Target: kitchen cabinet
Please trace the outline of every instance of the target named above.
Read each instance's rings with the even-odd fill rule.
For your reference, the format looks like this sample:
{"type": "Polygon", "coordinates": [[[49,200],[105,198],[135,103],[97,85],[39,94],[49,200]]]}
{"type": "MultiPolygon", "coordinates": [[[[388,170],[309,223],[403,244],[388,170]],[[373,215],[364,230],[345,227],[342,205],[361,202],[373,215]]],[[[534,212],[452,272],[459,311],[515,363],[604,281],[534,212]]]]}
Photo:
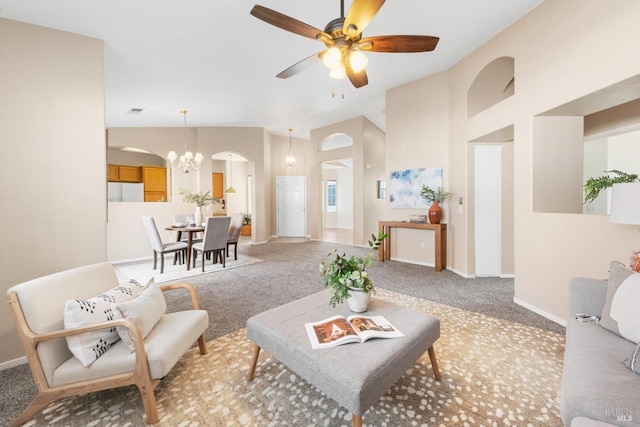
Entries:
{"type": "Polygon", "coordinates": [[[159,167],[142,166],[142,178],[144,185],[144,201],[147,202],[167,201],[167,191],[166,168],[159,167]]]}
{"type": "Polygon", "coordinates": [[[212,173],[212,197],[218,199],[222,199],[224,196],[224,177],[223,173],[212,173]]]}
{"type": "Polygon", "coordinates": [[[116,165],[108,164],[108,182],[130,182],[137,183],[142,182],[141,167],[137,166],[116,165]]]}
{"type": "Polygon", "coordinates": [[[108,166],[108,181],[111,182],[118,182],[119,178],[119,172],[118,165],[114,165],[110,164],[108,166]]]}

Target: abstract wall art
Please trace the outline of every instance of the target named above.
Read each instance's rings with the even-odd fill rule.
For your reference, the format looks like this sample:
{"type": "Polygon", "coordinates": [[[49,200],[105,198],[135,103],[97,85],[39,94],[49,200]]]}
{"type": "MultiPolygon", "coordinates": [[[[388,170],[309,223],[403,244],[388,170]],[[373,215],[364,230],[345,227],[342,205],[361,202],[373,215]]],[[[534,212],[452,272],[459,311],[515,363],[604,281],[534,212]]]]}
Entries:
{"type": "Polygon", "coordinates": [[[391,171],[388,189],[390,200],[390,207],[396,209],[424,209],[428,208],[428,202],[421,198],[420,193],[423,184],[432,188],[442,187],[442,167],[438,168],[425,168],[391,171]]]}

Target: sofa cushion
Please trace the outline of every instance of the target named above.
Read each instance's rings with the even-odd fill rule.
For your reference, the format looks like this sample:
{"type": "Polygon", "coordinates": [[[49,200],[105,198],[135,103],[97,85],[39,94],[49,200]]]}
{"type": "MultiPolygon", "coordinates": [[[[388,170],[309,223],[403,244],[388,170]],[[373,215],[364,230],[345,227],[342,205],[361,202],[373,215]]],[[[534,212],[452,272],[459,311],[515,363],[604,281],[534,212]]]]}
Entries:
{"type": "Polygon", "coordinates": [[[625,360],[624,362],[626,366],[630,368],[634,373],[640,374],[640,344],[638,344],[638,345],[635,349],[630,358],[625,360]]]}
{"type": "Polygon", "coordinates": [[[606,301],[601,316],[600,325],[604,328],[616,334],[620,335],[617,321],[611,317],[611,307],[615,294],[622,283],[630,276],[636,273],[626,268],[622,263],[616,261],[610,262],[609,277],[607,285],[606,301]]]}
{"type": "Polygon", "coordinates": [[[629,411],[634,414],[640,414],[640,401],[637,396],[640,389],[640,378],[629,371],[621,361],[632,354],[635,344],[599,326],[593,322],[579,322],[572,319],[567,322],[564,371],[562,379],[562,397],[561,402],[562,416],[566,425],[570,425],[572,419],[580,416],[615,424],[620,410],[629,411]]]}
{"type": "MultiPolygon", "coordinates": [[[[208,313],[204,310],[188,310],[179,312],[164,314],[160,320],[145,339],[145,347],[150,373],[152,379],[160,379],[167,375],[174,365],[208,327],[208,313]]],[[[52,386],[61,386],[80,381],[93,380],[112,375],[129,373],[133,372],[135,364],[135,356],[122,341],[118,341],[101,357],[88,367],[84,367],[77,358],[71,357],[56,369],[53,375],[52,386]]]]}
{"type": "MultiPolygon", "coordinates": [[[[64,316],[64,325],[65,329],[94,325],[115,319],[113,305],[118,302],[122,302],[133,298],[138,295],[143,286],[135,280],[131,280],[92,298],[68,300],[65,305],[64,316]]],[[[90,365],[103,355],[119,338],[116,328],[112,328],[66,337],[67,344],[72,354],[86,367],[90,365]]]]}
{"type": "MultiPolygon", "coordinates": [[[[155,325],[166,311],[166,302],[162,293],[157,283],[151,281],[135,298],[115,304],[115,318],[128,318],[137,323],[140,328],[143,338],[147,336],[155,325]]],[[[118,326],[117,331],[120,338],[131,351],[134,347],[129,335],[129,330],[125,327],[118,326]]]]}

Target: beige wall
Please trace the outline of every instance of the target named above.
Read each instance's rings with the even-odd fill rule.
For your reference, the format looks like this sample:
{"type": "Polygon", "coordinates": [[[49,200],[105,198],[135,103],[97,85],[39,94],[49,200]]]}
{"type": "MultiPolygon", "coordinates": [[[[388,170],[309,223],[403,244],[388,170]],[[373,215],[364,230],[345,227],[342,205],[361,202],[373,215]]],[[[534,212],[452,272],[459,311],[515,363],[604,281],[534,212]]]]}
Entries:
{"type": "MultiPolygon", "coordinates": [[[[0,254],[1,287],[4,292],[11,286],[36,277],[78,266],[106,260],[106,157],[104,123],[104,109],[103,42],[98,40],[0,18],[0,80],[1,84],[0,107],[0,158],[4,159],[0,172],[0,220],[3,224],[0,254]]],[[[23,355],[7,306],[0,303],[0,362],[10,361],[23,355]]]]}
{"type": "MultiPolygon", "coordinates": [[[[447,71],[387,91],[386,137],[361,116],[311,131],[311,141],[293,141],[298,162],[290,171],[283,167],[288,138],[277,137],[260,128],[189,128],[187,140],[207,157],[218,151],[232,151],[250,160],[255,188],[253,240],[261,243],[274,234],[275,184],[276,175],[307,175],[308,194],[308,233],[314,238],[321,238],[321,162],[330,158],[317,147],[332,133],[346,133],[354,138],[354,149],[330,154],[354,159],[354,223],[363,225],[354,231],[354,244],[365,244],[372,226],[380,219],[406,220],[411,213],[425,214],[427,210],[391,210],[385,200],[382,210],[371,195],[376,179],[398,169],[443,166],[445,188],[454,195],[444,206],[444,219],[449,225],[448,268],[465,275],[473,275],[473,242],[469,202],[458,213],[457,198],[470,199],[468,144],[513,125],[513,245],[516,301],[557,319],[568,318],[566,283],[570,276],[606,277],[610,259],[627,260],[631,250],[640,247],[638,227],[609,224],[607,216],[532,212],[533,117],[640,74],[640,2],[625,0],[548,0],[447,71]],[[478,73],[494,59],[507,56],[515,59],[515,95],[468,119],[467,91],[478,73]],[[375,148],[386,138],[383,157],[375,148]],[[379,165],[384,156],[384,174],[379,165]]],[[[3,231],[4,240],[16,243],[2,252],[3,289],[24,280],[74,266],[109,259],[130,258],[137,254],[105,252],[116,242],[125,242],[127,238],[116,224],[136,224],[149,207],[140,205],[126,214],[110,208],[108,238],[105,230],[106,208],[104,121],[103,44],[96,40],[0,19],[0,53],[12,66],[0,68],[3,95],[0,99],[0,148],[3,159],[30,157],[29,174],[24,175],[24,163],[6,163],[0,171],[1,218],[5,224],[41,224],[27,234],[18,230],[3,231]],[[39,253],[38,262],[22,263],[24,253],[39,253]],[[68,250],[54,251],[63,241],[68,250]]],[[[183,128],[111,129],[110,144],[143,147],[163,157],[170,150],[182,151],[183,128]]],[[[432,236],[420,231],[401,230],[394,239],[393,254],[410,262],[433,264],[432,236]]],[[[22,355],[6,309],[0,308],[0,362],[22,355]]],[[[205,190],[210,188],[213,162],[206,163],[200,173],[172,180],[172,193],[180,186],[205,190]]],[[[152,213],[169,219],[168,205],[156,204],[152,213]]],[[[148,251],[140,243],[140,256],[148,256],[148,251]]]]}
{"type": "Polygon", "coordinates": [[[388,183],[388,176],[386,172],[385,145],[385,133],[374,124],[365,118],[364,123],[364,161],[365,167],[363,173],[363,187],[364,203],[363,216],[363,240],[362,244],[368,246],[368,241],[372,234],[377,234],[378,226],[379,221],[386,219],[386,202],[387,198],[381,199],[377,199],[377,180],[383,180],[388,183]]]}
{"type": "MultiPolygon", "coordinates": [[[[270,234],[266,237],[277,237],[276,192],[276,176],[306,176],[307,212],[313,212],[321,208],[320,204],[316,204],[315,192],[318,192],[314,184],[311,180],[310,170],[315,167],[315,162],[316,154],[310,141],[292,137],[292,144],[296,160],[295,165],[287,167],[286,158],[289,147],[289,136],[270,135],[271,146],[269,167],[270,173],[268,180],[268,186],[266,196],[270,201],[269,205],[264,208],[268,211],[270,220],[269,225],[270,234]]],[[[307,234],[311,235],[311,230],[309,226],[309,219],[307,219],[307,234]]]]}
{"type": "Polygon", "coordinates": [[[322,239],[322,212],[321,208],[322,198],[322,162],[347,158],[353,158],[353,244],[360,246],[366,245],[371,233],[376,232],[378,221],[383,219],[382,201],[373,199],[376,180],[383,179],[384,158],[381,154],[384,143],[384,133],[362,115],[345,121],[311,131],[311,142],[316,154],[314,162],[310,169],[310,180],[308,177],[308,186],[311,190],[308,199],[310,206],[318,206],[315,210],[309,209],[308,221],[311,238],[322,239]],[[331,136],[340,133],[350,136],[353,140],[352,146],[326,151],[320,151],[324,141],[331,136]],[[367,162],[371,165],[371,169],[366,169],[367,162]]]}
{"type": "MultiPolygon", "coordinates": [[[[452,209],[459,196],[463,195],[464,186],[452,182],[453,168],[449,160],[449,142],[450,138],[449,121],[449,74],[444,72],[388,91],[386,97],[386,142],[385,147],[386,169],[386,178],[393,171],[406,169],[443,167],[443,189],[452,193],[452,197],[442,204],[443,212],[442,222],[449,223],[449,240],[458,232],[454,218],[458,216],[457,210],[452,209]]],[[[433,266],[435,257],[434,246],[434,232],[425,230],[399,229],[392,229],[391,250],[393,259],[420,264],[433,266]]],[[[427,215],[427,209],[393,209],[389,207],[387,194],[384,219],[401,221],[408,220],[410,215],[427,215]]],[[[455,267],[456,258],[450,258],[447,265],[455,267]]],[[[466,157],[466,149],[459,158],[464,164],[466,157]]],[[[449,255],[456,246],[449,244],[449,255]]]]}
{"type": "MultiPolygon", "coordinates": [[[[513,159],[515,296],[517,302],[559,320],[568,318],[566,282],[572,276],[606,277],[608,264],[613,259],[627,261],[631,250],[640,247],[637,227],[610,224],[606,216],[571,214],[533,213],[532,208],[533,117],[614,84],[640,74],[640,2],[623,0],[604,2],[597,0],[547,0],[520,20],[472,53],[446,72],[387,91],[387,170],[411,167],[444,166],[445,189],[468,200],[470,196],[467,153],[469,142],[509,126],[514,125],[513,159]],[[472,117],[467,119],[466,94],[476,75],[493,60],[505,56],[515,57],[515,95],[472,117]],[[442,150],[437,149],[439,143],[446,144],[442,150]],[[562,25],[550,25],[557,22],[562,17],[562,25]]],[[[473,237],[469,230],[473,220],[468,203],[461,214],[447,210],[446,220],[449,224],[449,268],[466,275],[473,275],[473,237]]],[[[397,242],[415,248],[415,236],[402,236],[397,242]]],[[[404,220],[409,213],[390,210],[390,215],[404,220]]]]}
{"type": "MultiPolygon", "coordinates": [[[[235,165],[233,177],[234,187],[245,188],[247,183],[239,181],[251,173],[255,203],[251,206],[252,218],[252,242],[265,242],[270,235],[270,213],[266,211],[265,195],[270,191],[268,184],[269,180],[265,178],[265,155],[267,142],[262,128],[235,128],[229,127],[213,128],[187,128],[187,142],[189,150],[201,152],[205,158],[200,169],[186,175],[169,167],[168,172],[169,203],[164,204],[144,203],[109,204],[108,247],[108,261],[115,261],[150,257],[148,242],[140,218],[144,215],[155,216],[159,229],[164,224],[169,224],[174,214],[183,214],[194,210],[193,205],[183,203],[179,194],[180,188],[187,188],[193,191],[212,191],[211,173],[219,167],[218,161],[211,160],[213,155],[220,152],[229,152],[242,156],[250,162],[245,166],[235,165]],[[247,172],[239,176],[234,172],[245,168],[247,172]]],[[[109,146],[127,146],[145,149],[164,158],[170,150],[183,152],[184,128],[109,128],[109,146]]],[[[246,197],[242,193],[226,197],[246,197]]],[[[246,203],[236,204],[245,209],[246,203]]],[[[173,236],[165,235],[168,240],[173,236]]],[[[230,208],[235,205],[230,201],[230,208]]],[[[230,179],[225,173],[225,179],[230,179]]]]}

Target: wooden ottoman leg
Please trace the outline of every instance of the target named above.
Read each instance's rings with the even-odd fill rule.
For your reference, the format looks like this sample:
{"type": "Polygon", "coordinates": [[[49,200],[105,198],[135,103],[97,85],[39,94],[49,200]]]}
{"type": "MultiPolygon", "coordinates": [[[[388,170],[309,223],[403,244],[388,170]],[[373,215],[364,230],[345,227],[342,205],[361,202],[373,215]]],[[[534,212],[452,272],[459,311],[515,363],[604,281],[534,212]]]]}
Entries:
{"type": "Polygon", "coordinates": [[[352,427],[362,427],[362,416],[360,416],[353,414],[352,417],[352,427]]]}
{"type": "Polygon", "coordinates": [[[432,366],[433,372],[434,372],[434,376],[437,381],[441,381],[441,375],[438,366],[436,358],[435,351],[433,346],[431,346],[428,350],[428,352],[432,366]]]}
{"type": "Polygon", "coordinates": [[[252,360],[250,365],[248,374],[247,378],[248,382],[252,381],[258,359],[259,354],[261,349],[258,345],[254,344],[252,360]]]}

